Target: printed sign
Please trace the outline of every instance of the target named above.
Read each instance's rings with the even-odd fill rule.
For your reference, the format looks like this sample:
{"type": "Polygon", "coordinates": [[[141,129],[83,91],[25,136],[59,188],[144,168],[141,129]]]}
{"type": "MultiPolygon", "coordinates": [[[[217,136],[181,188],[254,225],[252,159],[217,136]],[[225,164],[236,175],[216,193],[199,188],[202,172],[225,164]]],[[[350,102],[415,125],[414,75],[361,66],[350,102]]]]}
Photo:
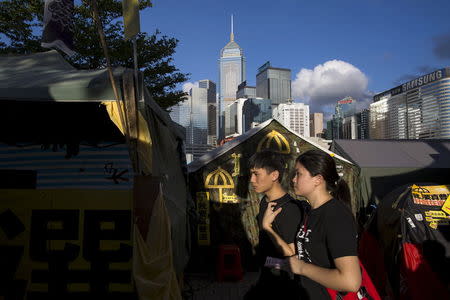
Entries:
{"type": "Polygon", "coordinates": [[[450,192],[449,190],[450,186],[443,185],[439,186],[422,186],[412,185],[412,197],[414,203],[420,205],[433,206],[437,206],[442,207],[447,198],[450,196],[450,192]]]}
{"type": "Polygon", "coordinates": [[[444,203],[441,209],[445,212],[450,215],[450,194],[447,199],[444,203]]]}
{"type": "Polygon", "coordinates": [[[132,247],[131,224],[131,207],[132,191],[121,191],[41,190],[0,190],[0,257],[1,263],[0,276],[3,280],[2,284],[7,289],[0,289],[0,298],[14,295],[19,299],[45,299],[70,299],[87,297],[94,294],[100,299],[111,299],[117,294],[132,296],[133,290],[131,269],[132,247]]]}

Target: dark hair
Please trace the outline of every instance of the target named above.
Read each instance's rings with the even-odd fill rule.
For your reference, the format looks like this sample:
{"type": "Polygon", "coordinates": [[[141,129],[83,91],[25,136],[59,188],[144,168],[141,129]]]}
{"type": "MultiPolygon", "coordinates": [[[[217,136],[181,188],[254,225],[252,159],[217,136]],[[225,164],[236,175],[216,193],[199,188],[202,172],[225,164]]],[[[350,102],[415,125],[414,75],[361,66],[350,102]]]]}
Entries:
{"type": "Polygon", "coordinates": [[[264,150],[254,154],[249,161],[249,168],[263,168],[270,173],[277,170],[279,174],[278,181],[282,182],[283,175],[286,168],[286,163],[282,155],[282,154],[269,150],[264,150]]]}
{"type": "Polygon", "coordinates": [[[310,150],[302,154],[297,157],[296,162],[302,165],[313,176],[321,175],[324,179],[326,183],[326,187],[333,197],[341,201],[350,207],[351,207],[350,198],[350,191],[346,181],[339,176],[336,169],[336,165],[334,159],[327,153],[322,151],[316,150],[310,150]]]}

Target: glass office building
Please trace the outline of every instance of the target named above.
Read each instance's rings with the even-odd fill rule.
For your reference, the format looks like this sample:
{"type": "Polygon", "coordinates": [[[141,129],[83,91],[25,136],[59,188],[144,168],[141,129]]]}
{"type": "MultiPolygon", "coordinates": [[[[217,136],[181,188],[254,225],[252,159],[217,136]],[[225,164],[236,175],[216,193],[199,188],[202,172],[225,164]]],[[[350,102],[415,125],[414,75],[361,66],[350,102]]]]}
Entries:
{"type": "Polygon", "coordinates": [[[450,68],[443,68],[417,78],[406,83],[374,96],[374,101],[370,106],[370,137],[373,139],[430,139],[435,138],[442,139],[446,139],[450,138],[450,68]]]}
{"type": "Polygon", "coordinates": [[[273,105],[276,105],[282,103],[286,103],[291,100],[291,69],[277,68],[271,67],[270,62],[267,62],[258,69],[256,77],[256,96],[259,97],[269,99],[271,100],[273,105]]]}
{"type": "Polygon", "coordinates": [[[186,128],[190,125],[190,116],[191,102],[191,98],[188,94],[188,96],[184,96],[180,102],[170,108],[170,116],[173,121],[186,128]]]}
{"type": "Polygon", "coordinates": [[[216,116],[217,112],[216,86],[216,84],[210,80],[199,80],[199,88],[207,89],[207,95],[206,93],[207,101],[207,144],[211,145],[215,145],[217,140],[216,129],[217,120],[216,116]]]}

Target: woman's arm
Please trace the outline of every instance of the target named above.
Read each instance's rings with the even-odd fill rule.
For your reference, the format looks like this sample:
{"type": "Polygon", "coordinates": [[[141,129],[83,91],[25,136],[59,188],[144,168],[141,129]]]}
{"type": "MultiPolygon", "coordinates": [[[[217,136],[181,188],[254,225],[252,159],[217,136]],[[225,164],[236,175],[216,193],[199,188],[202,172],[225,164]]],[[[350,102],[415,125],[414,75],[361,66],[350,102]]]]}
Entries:
{"type": "Polygon", "coordinates": [[[281,207],[274,211],[274,206],[277,204],[269,202],[266,210],[263,217],[262,224],[262,229],[266,231],[273,242],[284,256],[290,256],[295,255],[295,247],[294,243],[287,244],[277,233],[273,230],[272,225],[276,216],[280,213],[282,209],[281,207]]]}
{"type": "Polygon", "coordinates": [[[357,292],[361,284],[361,273],[358,258],[357,256],[347,256],[334,259],[334,261],[336,268],[334,269],[323,268],[300,260],[296,257],[289,257],[289,265],[290,269],[293,273],[305,276],[318,283],[324,286],[338,291],[353,292],[357,292]]]}

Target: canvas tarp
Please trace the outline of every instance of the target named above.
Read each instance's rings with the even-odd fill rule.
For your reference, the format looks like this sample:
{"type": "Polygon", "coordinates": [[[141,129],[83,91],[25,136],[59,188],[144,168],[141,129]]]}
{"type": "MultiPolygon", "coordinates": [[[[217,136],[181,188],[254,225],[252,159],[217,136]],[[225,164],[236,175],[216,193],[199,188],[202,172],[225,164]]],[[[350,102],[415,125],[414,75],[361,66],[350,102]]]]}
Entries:
{"type": "MultiPolygon", "coordinates": [[[[94,101],[115,100],[106,69],[96,70],[78,70],[72,67],[56,50],[26,55],[12,55],[2,56],[0,60],[0,100],[35,101],[94,101]]],[[[113,72],[119,85],[119,79],[124,70],[123,68],[116,68],[113,72]]]]}
{"type": "Polygon", "coordinates": [[[334,140],[331,146],[331,150],[351,161],[360,167],[361,171],[360,177],[361,185],[360,196],[364,208],[373,203],[378,205],[381,199],[388,193],[398,187],[411,182],[432,182],[441,184],[445,184],[448,177],[450,166],[450,141],[446,140],[334,140]]]}

